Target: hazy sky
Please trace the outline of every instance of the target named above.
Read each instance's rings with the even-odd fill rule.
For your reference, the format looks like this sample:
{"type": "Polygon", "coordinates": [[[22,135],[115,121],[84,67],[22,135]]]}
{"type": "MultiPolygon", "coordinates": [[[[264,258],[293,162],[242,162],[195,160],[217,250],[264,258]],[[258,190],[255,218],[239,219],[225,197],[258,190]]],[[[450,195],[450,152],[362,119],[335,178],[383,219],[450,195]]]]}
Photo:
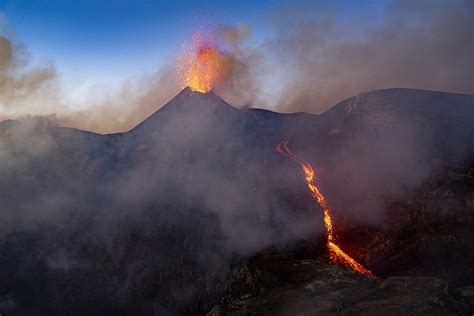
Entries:
{"type": "Polygon", "coordinates": [[[171,1],[117,0],[107,1],[91,0],[67,1],[51,0],[23,0],[5,1],[1,0],[0,9],[4,14],[10,28],[15,31],[17,39],[27,44],[32,57],[54,61],[64,82],[68,87],[87,84],[100,83],[114,84],[131,76],[138,75],[173,59],[183,42],[189,39],[193,31],[201,24],[220,23],[232,24],[246,22],[253,25],[257,33],[265,31],[259,25],[265,11],[273,5],[269,2],[240,1],[236,2],[196,1],[171,1]]]}
{"type": "MultiPolygon", "coordinates": [[[[92,87],[97,84],[118,85],[124,80],[154,70],[161,65],[172,61],[183,43],[189,39],[196,28],[204,24],[215,25],[219,24],[236,25],[242,23],[248,24],[253,29],[249,44],[259,46],[264,39],[271,36],[272,16],[276,9],[286,6],[312,4],[316,2],[248,1],[175,1],[115,0],[108,1],[96,0],[2,0],[0,6],[9,28],[15,35],[15,39],[26,44],[33,58],[40,61],[53,61],[57,67],[62,84],[64,93],[70,98],[80,99],[88,87],[92,87]]],[[[334,1],[334,7],[343,6],[347,9],[341,16],[341,21],[348,18],[369,16],[372,11],[382,10],[387,1],[362,1],[357,4],[346,1],[334,1]]]]}
{"type": "Polygon", "coordinates": [[[284,112],[322,113],[338,102],[361,93],[388,88],[412,88],[474,94],[474,2],[470,0],[378,0],[258,1],[238,1],[54,0],[0,0],[0,120],[28,115],[56,115],[62,125],[104,132],[120,131],[130,129],[172,98],[183,86],[182,78],[176,75],[176,59],[185,44],[189,45],[195,32],[199,30],[212,30],[219,35],[219,48],[231,62],[232,69],[226,78],[214,84],[213,90],[235,107],[249,106],[284,112]]]}

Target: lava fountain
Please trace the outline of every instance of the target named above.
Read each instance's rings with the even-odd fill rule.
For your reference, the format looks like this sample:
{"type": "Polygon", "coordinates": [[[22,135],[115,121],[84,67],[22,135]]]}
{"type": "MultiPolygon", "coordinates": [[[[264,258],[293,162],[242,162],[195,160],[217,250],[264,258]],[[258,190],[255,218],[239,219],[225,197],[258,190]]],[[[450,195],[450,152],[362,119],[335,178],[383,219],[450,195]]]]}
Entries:
{"type": "Polygon", "coordinates": [[[184,45],[176,60],[178,76],[182,83],[182,88],[188,87],[195,91],[203,93],[209,92],[218,81],[223,81],[230,71],[231,60],[231,56],[219,48],[218,41],[215,35],[210,32],[201,31],[194,33],[191,46],[184,45]]]}
{"type": "Polygon", "coordinates": [[[330,259],[333,263],[344,264],[358,273],[367,275],[375,278],[375,275],[370,271],[364,267],[341,249],[336,243],[331,216],[332,210],[325,198],[314,183],[315,175],[314,169],[312,167],[308,162],[302,160],[292,153],[288,147],[289,140],[286,138],[276,147],[276,151],[285,156],[290,158],[300,165],[304,173],[308,188],[310,189],[312,195],[316,202],[322,206],[324,211],[324,218],[327,240],[327,246],[330,259]]]}

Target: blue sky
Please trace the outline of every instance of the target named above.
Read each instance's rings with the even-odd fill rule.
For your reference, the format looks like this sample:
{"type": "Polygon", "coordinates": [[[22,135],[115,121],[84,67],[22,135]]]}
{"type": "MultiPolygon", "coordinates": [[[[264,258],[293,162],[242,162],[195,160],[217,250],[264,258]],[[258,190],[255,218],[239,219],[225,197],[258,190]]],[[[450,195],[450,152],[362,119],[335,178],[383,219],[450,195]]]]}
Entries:
{"type": "Polygon", "coordinates": [[[19,0],[1,2],[0,9],[5,14],[9,26],[15,31],[18,39],[27,44],[32,55],[38,58],[54,60],[62,74],[67,77],[79,77],[88,81],[115,80],[149,70],[150,65],[160,65],[173,59],[181,44],[188,39],[197,26],[206,23],[220,23],[233,24],[245,22],[257,30],[256,39],[263,30],[261,21],[266,11],[273,5],[271,1],[254,2],[250,1],[221,2],[215,1],[150,1],[140,0],[130,1],[120,0],[104,1],[82,0],[55,0],[19,0]]]}
{"type": "MultiPolygon", "coordinates": [[[[91,86],[105,84],[118,87],[125,79],[158,69],[162,65],[173,61],[182,44],[189,39],[198,26],[205,24],[217,25],[221,23],[231,25],[242,23],[249,24],[254,32],[249,44],[258,45],[271,35],[271,13],[277,8],[305,5],[305,2],[260,1],[169,1],[131,0],[0,0],[0,10],[5,16],[9,27],[15,32],[17,40],[26,43],[32,56],[40,61],[51,60],[56,64],[65,93],[71,97],[80,96],[91,86]]],[[[365,19],[373,11],[381,11],[387,1],[334,1],[329,2],[333,7],[345,6],[339,20],[365,19]]],[[[306,2],[314,5],[314,0],[306,2]]]]}

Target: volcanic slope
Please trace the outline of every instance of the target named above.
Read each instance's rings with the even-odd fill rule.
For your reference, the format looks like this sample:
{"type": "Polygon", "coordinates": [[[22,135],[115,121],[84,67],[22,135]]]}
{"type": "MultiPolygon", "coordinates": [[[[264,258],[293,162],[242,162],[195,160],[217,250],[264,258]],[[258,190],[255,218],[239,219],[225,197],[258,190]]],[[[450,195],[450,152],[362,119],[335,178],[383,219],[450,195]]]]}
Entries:
{"type": "Polygon", "coordinates": [[[336,230],[339,219],[351,218],[363,223],[377,224],[384,221],[383,200],[388,196],[396,198],[417,187],[438,166],[473,159],[474,96],[420,90],[392,89],[366,93],[344,101],[322,115],[276,113],[259,109],[241,110],[232,107],[212,92],[204,94],[185,89],[172,100],[132,130],[120,134],[102,135],[54,125],[44,118],[0,122],[0,210],[2,214],[0,244],[0,297],[0,311],[11,309],[19,313],[39,313],[46,314],[119,312],[123,314],[186,313],[208,310],[223,291],[224,282],[238,260],[269,246],[283,247],[301,240],[318,240],[324,233],[321,212],[308,194],[304,178],[297,166],[275,152],[274,148],[285,136],[291,140],[293,151],[313,165],[317,174],[316,181],[334,209],[336,230]]]}

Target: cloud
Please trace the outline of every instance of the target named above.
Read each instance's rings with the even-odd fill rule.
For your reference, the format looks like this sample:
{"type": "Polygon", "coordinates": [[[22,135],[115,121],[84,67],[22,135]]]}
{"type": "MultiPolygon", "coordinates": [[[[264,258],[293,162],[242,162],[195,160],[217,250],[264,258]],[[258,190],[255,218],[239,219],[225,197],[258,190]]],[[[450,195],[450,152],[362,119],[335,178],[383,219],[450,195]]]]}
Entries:
{"type": "Polygon", "coordinates": [[[25,46],[19,43],[14,42],[8,36],[0,34],[0,111],[3,116],[10,116],[19,113],[27,114],[31,112],[34,114],[44,114],[50,111],[56,111],[58,105],[56,93],[57,91],[56,70],[54,64],[46,62],[40,65],[33,64],[25,46]]]}

